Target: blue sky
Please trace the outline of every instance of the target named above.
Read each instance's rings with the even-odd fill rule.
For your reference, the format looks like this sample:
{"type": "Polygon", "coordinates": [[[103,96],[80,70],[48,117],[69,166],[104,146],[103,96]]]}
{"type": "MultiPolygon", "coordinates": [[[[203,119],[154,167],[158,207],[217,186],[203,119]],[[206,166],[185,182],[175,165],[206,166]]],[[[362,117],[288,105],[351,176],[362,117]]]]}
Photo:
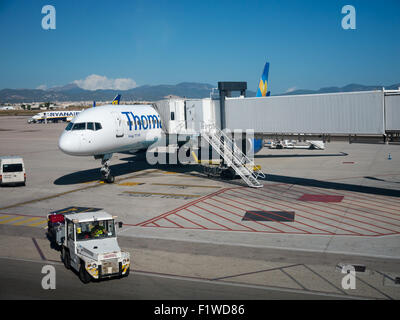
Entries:
{"type": "Polygon", "coordinates": [[[247,81],[249,89],[255,91],[265,62],[270,61],[269,88],[273,93],[281,93],[294,88],[315,89],[328,86],[341,86],[351,83],[388,85],[400,82],[400,1],[353,1],[289,1],[283,0],[241,1],[237,0],[125,1],[79,0],[59,1],[1,0],[0,5],[0,27],[1,33],[0,64],[0,88],[35,88],[42,85],[50,87],[84,79],[93,74],[112,79],[130,79],[138,85],[175,84],[188,81],[215,84],[219,81],[247,81]],[[341,26],[342,15],[341,10],[345,4],[352,4],[356,10],[356,30],[344,30],[341,26]],[[43,5],[52,4],[56,10],[56,30],[43,30],[41,26],[43,5]]]}

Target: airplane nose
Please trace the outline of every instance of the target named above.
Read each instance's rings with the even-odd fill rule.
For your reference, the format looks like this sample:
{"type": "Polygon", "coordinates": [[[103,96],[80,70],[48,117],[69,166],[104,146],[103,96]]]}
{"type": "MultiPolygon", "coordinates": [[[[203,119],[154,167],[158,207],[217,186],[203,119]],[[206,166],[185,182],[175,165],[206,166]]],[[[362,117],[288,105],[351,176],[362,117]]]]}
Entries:
{"type": "Polygon", "coordinates": [[[60,150],[65,153],[70,155],[74,155],[78,153],[80,145],[80,141],[79,137],[73,136],[69,134],[68,134],[63,133],[59,139],[59,141],[58,145],[60,150]]]}

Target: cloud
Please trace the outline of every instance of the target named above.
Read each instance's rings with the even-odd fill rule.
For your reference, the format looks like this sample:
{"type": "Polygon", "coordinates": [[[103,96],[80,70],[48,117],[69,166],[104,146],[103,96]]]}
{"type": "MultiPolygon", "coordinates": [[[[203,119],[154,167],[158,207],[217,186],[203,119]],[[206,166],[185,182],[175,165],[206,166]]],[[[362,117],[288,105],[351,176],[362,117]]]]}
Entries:
{"type": "Polygon", "coordinates": [[[37,87],[35,88],[41,90],[46,90],[47,89],[47,85],[43,84],[41,85],[40,85],[37,87]]]}
{"type": "Polygon", "coordinates": [[[292,88],[287,89],[285,93],[289,93],[294,91],[298,88],[295,86],[294,87],[290,87],[292,88]]]}
{"type": "Polygon", "coordinates": [[[124,78],[110,79],[105,76],[95,75],[97,74],[93,74],[88,76],[84,79],[78,80],[73,81],[77,86],[83,89],[90,90],[105,89],[122,90],[126,90],[134,88],[137,86],[135,80],[128,78],[124,78]]]}

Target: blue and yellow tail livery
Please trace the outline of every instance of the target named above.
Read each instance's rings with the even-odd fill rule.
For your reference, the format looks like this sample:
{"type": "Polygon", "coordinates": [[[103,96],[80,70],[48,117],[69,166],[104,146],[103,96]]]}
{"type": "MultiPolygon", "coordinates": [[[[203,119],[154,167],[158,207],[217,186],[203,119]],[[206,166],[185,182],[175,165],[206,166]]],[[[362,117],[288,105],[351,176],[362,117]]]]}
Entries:
{"type": "Polygon", "coordinates": [[[257,91],[256,97],[261,97],[270,96],[270,91],[267,91],[268,87],[268,79],[269,67],[269,63],[268,61],[265,65],[263,73],[259,82],[259,85],[257,91]]]}
{"type": "Polygon", "coordinates": [[[114,99],[112,102],[113,105],[119,105],[121,96],[119,93],[114,99]]]}

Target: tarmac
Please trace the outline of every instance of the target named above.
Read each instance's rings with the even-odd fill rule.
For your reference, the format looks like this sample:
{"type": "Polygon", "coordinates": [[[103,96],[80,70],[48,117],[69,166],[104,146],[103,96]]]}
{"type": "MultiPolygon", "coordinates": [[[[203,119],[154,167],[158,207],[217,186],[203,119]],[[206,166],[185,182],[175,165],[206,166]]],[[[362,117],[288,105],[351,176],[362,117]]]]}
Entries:
{"type": "Polygon", "coordinates": [[[100,161],[89,157],[74,157],[63,154],[58,148],[57,141],[66,124],[26,124],[27,117],[0,117],[0,155],[18,155],[24,158],[28,184],[24,187],[1,187],[0,192],[0,258],[44,261],[55,263],[60,260],[59,253],[51,249],[45,236],[46,214],[68,207],[100,207],[116,216],[124,223],[119,232],[119,244],[131,253],[135,267],[132,271],[216,282],[226,282],[250,286],[337,298],[400,299],[400,166],[400,149],[398,145],[371,144],[327,143],[325,150],[279,150],[264,148],[254,158],[266,175],[263,188],[249,189],[240,179],[224,180],[207,178],[198,164],[149,166],[144,155],[115,154],[112,159],[111,170],[116,179],[114,185],[100,182],[100,161]],[[349,264],[363,267],[357,273],[357,289],[345,290],[340,283],[344,277],[339,266],[349,264]]]}

